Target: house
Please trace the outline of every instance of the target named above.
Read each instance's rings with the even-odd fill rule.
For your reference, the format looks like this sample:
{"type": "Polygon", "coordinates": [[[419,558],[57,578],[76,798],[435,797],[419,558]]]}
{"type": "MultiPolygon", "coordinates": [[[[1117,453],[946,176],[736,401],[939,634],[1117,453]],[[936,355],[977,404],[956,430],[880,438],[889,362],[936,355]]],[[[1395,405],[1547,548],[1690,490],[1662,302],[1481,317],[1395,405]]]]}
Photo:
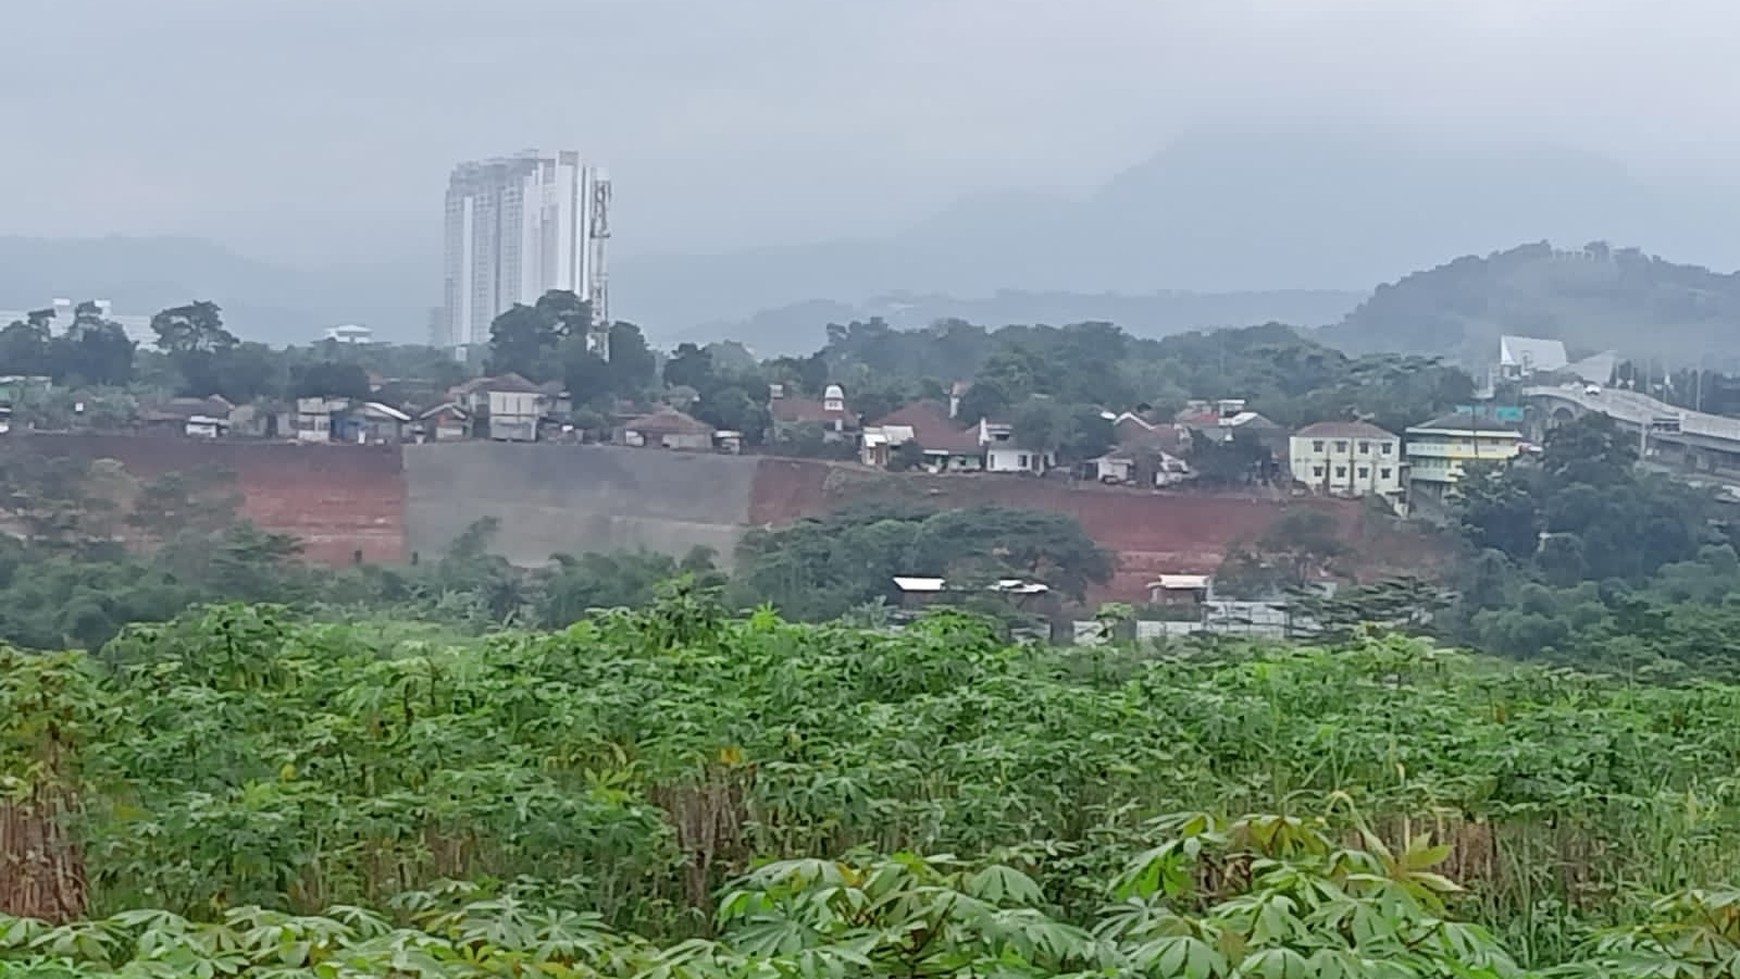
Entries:
{"type": "Polygon", "coordinates": [[[669,406],[661,406],[658,410],[631,420],[624,425],[624,442],[632,446],[694,451],[709,451],[713,449],[715,428],[669,406]]]}
{"type": "Polygon", "coordinates": [[[294,429],[294,412],[281,402],[259,402],[236,406],[229,414],[229,435],[248,438],[268,438],[289,437],[294,429]]]}
{"type": "Polygon", "coordinates": [[[1042,475],[1056,464],[1052,453],[1020,446],[1015,440],[1013,425],[981,419],[978,428],[978,441],[984,452],[984,468],[986,472],[1017,473],[1027,475],[1042,475]]]}
{"type": "Polygon", "coordinates": [[[982,592],[1005,597],[1017,608],[1024,608],[1050,594],[1050,588],[1043,583],[1021,579],[999,579],[980,588],[963,585],[951,585],[944,577],[896,576],[893,580],[902,608],[913,609],[924,608],[952,597],[982,592]]]}
{"type": "Polygon", "coordinates": [[[333,428],[333,416],[348,409],[348,401],[315,397],[317,398],[297,398],[294,422],[295,439],[300,442],[323,443],[331,441],[333,428]]]}
{"type": "Polygon", "coordinates": [[[225,398],[214,395],[206,398],[179,397],[140,411],[140,421],[147,430],[178,434],[196,438],[215,438],[228,433],[235,406],[225,398]]]}
{"type": "Polygon", "coordinates": [[[411,416],[397,408],[378,402],[366,402],[348,406],[333,415],[333,435],[336,440],[350,443],[393,444],[403,441],[406,426],[412,422],[411,416]]]}
{"type": "Polygon", "coordinates": [[[933,472],[976,472],[985,469],[985,453],[978,426],[961,429],[948,414],[945,407],[933,401],[917,401],[894,411],[863,431],[861,458],[867,465],[887,466],[900,446],[913,441],[921,448],[924,469],[933,472]]]}
{"type": "Polygon", "coordinates": [[[1206,574],[1162,574],[1148,585],[1150,604],[1166,606],[1200,606],[1208,599],[1211,577],[1206,574]]]}
{"type": "Polygon", "coordinates": [[[1133,412],[1126,411],[1116,415],[1111,419],[1114,439],[1117,445],[1126,450],[1153,447],[1175,454],[1187,454],[1191,447],[1191,434],[1188,426],[1176,422],[1154,423],[1133,412]]]}
{"type": "Polygon", "coordinates": [[[471,434],[472,412],[463,405],[455,401],[449,401],[426,410],[418,416],[416,433],[420,441],[449,441],[467,438],[471,434]]]}
{"type": "Polygon", "coordinates": [[[1400,497],[1403,487],[1401,441],[1398,436],[1367,422],[1336,422],[1318,422],[1294,433],[1289,440],[1289,464],[1293,479],[1319,493],[1353,497],[1375,495],[1394,500],[1400,497]]]}
{"type": "Polygon", "coordinates": [[[892,460],[894,450],[907,443],[917,441],[914,431],[911,426],[895,425],[881,425],[865,427],[860,436],[860,460],[866,465],[886,468],[892,460]]]}
{"type": "Polygon", "coordinates": [[[1135,481],[1136,459],[1131,455],[1114,451],[1082,463],[1082,477],[1110,484],[1125,484],[1135,481]]]}
{"type": "MultiPolygon", "coordinates": [[[[1547,339],[1506,335],[1500,337],[1500,345],[1498,369],[1501,376],[1508,378],[1520,378],[1537,373],[1549,373],[1564,370],[1569,362],[1563,341],[1547,339]]],[[[1600,383],[1607,382],[1605,377],[1600,383]]]]}
{"type": "Polygon", "coordinates": [[[1504,462],[1515,458],[1522,452],[1523,434],[1511,424],[1471,412],[1454,412],[1406,429],[1405,453],[1411,485],[1441,499],[1447,489],[1461,478],[1466,464],[1472,462],[1504,462]]]}
{"type": "Polygon", "coordinates": [[[812,425],[821,428],[825,440],[831,442],[841,441],[859,428],[859,418],[849,409],[842,386],[830,383],[825,388],[821,400],[786,397],[782,385],[772,385],[770,408],[775,438],[788,438],[800,428],[812,425]]]}
{"type": "Polygon", "coordinates": [[[1193,478],[1195,474],[1185,459],[1162,450],[1157,453],[1152,469],[1152,482],[1157,489],[1179,484],[1193,478]]]}
{"type": "Polygon", "coordinates": [[[485,400],[488,422],[488,438],[499,441],[537,441],[538,426],[548,404],[548,396],[541,388],[517,374],[510,373],[488,379],[475,391],[481,393],[485,400]]]}

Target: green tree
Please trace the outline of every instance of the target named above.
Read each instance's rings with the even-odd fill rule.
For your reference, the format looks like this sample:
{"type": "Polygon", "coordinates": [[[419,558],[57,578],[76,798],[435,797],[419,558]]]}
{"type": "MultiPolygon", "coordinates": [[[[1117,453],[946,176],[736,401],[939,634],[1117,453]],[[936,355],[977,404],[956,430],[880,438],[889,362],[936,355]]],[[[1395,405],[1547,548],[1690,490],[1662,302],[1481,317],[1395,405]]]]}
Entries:
{"type": "Polygon", "coordinates": [[[313,363],[293,366],[290,370],[290,394],[296,398],[315,397],[365,400],[373,393],[368,371],[359,364],[326,360],[313,363]]]}
{"type": "Polygon", "coordinates": [[[225,328],[219,306],[206,300],[184,306],[165,309],[154,316],[150,325],[157,338],[157,348],[173,358],[197,354],[213,354],[236,346],[240,341],[225,328]]]}
{"type": "Polygon", "coordinates": [[[28,376],[45,376],[50,372],[49,348],[52,332],[53,310],[41,310],[30,313],[25,320],[15,321],[0,331],[0,368],[4,373],[28,376]]]}

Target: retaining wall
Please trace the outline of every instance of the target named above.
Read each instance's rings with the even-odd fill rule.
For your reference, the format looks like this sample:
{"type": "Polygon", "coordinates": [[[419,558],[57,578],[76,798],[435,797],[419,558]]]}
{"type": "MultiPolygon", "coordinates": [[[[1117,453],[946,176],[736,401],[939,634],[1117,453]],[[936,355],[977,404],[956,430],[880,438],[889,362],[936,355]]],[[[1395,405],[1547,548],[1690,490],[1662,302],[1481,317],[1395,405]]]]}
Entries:
{"type": "Polygon", "coordinates": [[[750,527],[778,526],[864,500],[900,500],[940,508],[990,504],[1052,510],[1075,516],[1092,539],[1117,555],[1115,579],[1095,597],[1139,601],[1158,572],[1207,572],[1217,567],[1231,542],[1255,540],[1289,507],[1312,506],[1334,514],[1355,549],[1356,570],[1373,574],[1428,571],[1440,549],[1420,537],[1369,520],[1359,503],[1141,491],[1006,475],[896,475],[847,464],[614,447],[472,441],[402,446],[329,445],[80,434],[11,436],[16,443],[46,454],[115,459],[137,477],[215,466],[236,472],[243,514],[264,528],[301,537],[310,559],[339,566],[355,559],[388,563],[436,556],[478,519],[493,518],[500,524],[493,549],[519,565],[542,565],[553,553],[645,549],[681,556],[695,546],[709,547],[728,566],[741,536],[750,527]]]}
{"type": "Polygon", "coordinates": [[[491,516],[500,523],[493,549],[517,564],[545,563],[553,553],[644,549],[681,555],[697,545],[711,548],[728,564],[746,524],[757,467],[755,458],[594,445],[524,444],[469,441],[404,446],[403,451],[408,490],[405,516],[408,551],[432,558],[477,520],[491,516]]]}

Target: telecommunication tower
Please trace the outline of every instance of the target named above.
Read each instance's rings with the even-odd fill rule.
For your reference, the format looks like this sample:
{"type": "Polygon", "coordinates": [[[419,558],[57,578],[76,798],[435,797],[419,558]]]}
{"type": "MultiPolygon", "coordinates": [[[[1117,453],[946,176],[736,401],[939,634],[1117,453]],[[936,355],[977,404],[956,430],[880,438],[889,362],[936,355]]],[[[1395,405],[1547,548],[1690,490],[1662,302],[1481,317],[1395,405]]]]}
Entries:
{"type": "Polygon", "coordinates": [[[609,334],[611,321],[609,310],[607,252],[610,235],[609,213],[612,196],[612,184],[605,170],[595,168],[590,175],[590,197],[588,239],[591,252],[588,268],[587,298],[590,304],[592,322],[589,337],[591,350],[607,361],[610,357],[609,334]]]}

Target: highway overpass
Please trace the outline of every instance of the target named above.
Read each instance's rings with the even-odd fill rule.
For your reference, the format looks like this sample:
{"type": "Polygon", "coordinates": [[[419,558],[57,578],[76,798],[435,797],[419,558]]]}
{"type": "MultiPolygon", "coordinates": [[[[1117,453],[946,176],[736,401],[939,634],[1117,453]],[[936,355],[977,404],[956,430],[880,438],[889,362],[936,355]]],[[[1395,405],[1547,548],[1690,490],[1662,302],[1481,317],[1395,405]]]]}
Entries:
{"type": "Polygon", "coordinates": [[[1535,413],[1535,418],[1544,428],[1591,411],[1608,415],[1641,438],[1646,425],[1651,428],[1647,441],[1646,461],[1687,474],[1700,474],[1725,483],[1740,483],[1740,419],[1683,409],[1631,390],[1601,388],[1593,393],[1584,385],[1526,387],[1523,392],[1524,401],[1535,413]]]}

